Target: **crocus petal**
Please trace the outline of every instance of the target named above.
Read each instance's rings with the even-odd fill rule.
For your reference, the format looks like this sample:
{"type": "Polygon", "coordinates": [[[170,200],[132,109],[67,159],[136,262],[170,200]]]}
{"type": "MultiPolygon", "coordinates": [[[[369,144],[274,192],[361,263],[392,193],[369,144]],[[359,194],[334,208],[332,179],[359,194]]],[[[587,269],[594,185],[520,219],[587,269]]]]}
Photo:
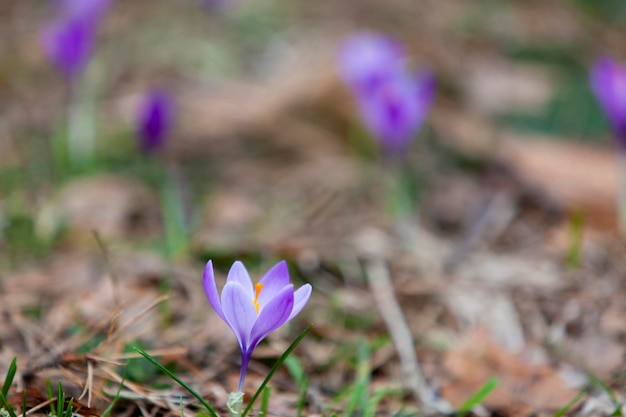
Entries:
{"type": "Polygon", "coordinates": [[[418,75],[405,73],[399,74],[394,78],[386,80],[376,91],[364,96],[357,96],[361,113],[365,124],[374,137],[378,140],[383,149],[395,153],[404,152],[421,127],[431,105],[434,94],[434,78],[428,74],[418,75]]]}
{"type": "Polygon", "coordinates": [[[307,303],[310,297],[312,290],[311,284],[305,284],[297,290],[294,294],[294,301],[293,308],[291,312],[287,321],[289,321],[297,315],[304,307],[307,303]]]}
{"type": "Polygon", "coordinates": [[[226,321],[233,331],[237,338],[243,353],[251,346],[250,341],[250,333],[257,318],[256,311],[248,293],[239,282],[233,280],[226,283],[222,293],[221,301],[224,314],[226,321]]]}
{"type": "Polygon", "coordinates": [[[208,299],[210,303],[216,312],[219,316],[223,320],[228,323],[225,317],[222,307],[216,284],[212,265],[212,261],[209,260],[206,265],[204,270],[203,277],[203,283],[205,292],[208,299]]]}
{"type": "Polygon", "coordinates": [[[252,281],[248,272],[242,262],[236,260],[233,264],[227,275],[227,282],[232,282],[230,281],[238,282],[242,287],[246,293],[251,302],[254,298],[254,290],[253,286],[252,281]]]}
{"type": "Polygon", "coordinates": [[[409,142],[413,133],[411,120],[414,115],[414,107],[412,94],[408,80],[403,79],[387,80],[374,94],[359,97],[359,103],[364,122],[374,137],[378,139],[383,148],[395,151],[404,149],[409,142]]]}
{"type": "Polygon", "coordinates": [[[609,58],[603,58],[597,62],[591,71],[590,78],[592,89],[605,113],[618,140],[618,144],[626,147],[626,68],[618,64],[609,58]]]}
{"type": "Polygon", "coordinates": [[[290,284],[290,279],[287,264],[285,261],[281,261],[269,270],[259,282],[264,285],[258,298],[259,304],[262,308],[281,290],[286,286],[290,284]]]}
{"type": "Polygon", "coordinates": [[[598,61],[591,71],[590,78],[592,89],[602,107],[611,121],[618,120],[620,115],[618,104],[615,100],[615,96],[613,92],[613,83],[615,67],[615,63],[611,59],[605,58],[598,61]]]}
{"type": "Polygon", "coordinates": [[[68,79],[72,79],[82,71],[89,59],[92,52],[94,39],[94,30],[87,22],[79,19],[60,19],[49,24],[42,29],[41,36],[41,40],[44,51],[50,60],[68,79]]]}
{"type": "Polygon", "coordinates": [[[251,331],[250,338],[250,349],[254,349],[254,347],[270,333],[285,323],[288,319],[293,308],[294,302],[294,293],[292,285],[288,285],[272,298],[260,313],[251,331]]]}
{"type": "Polygon", "coordinates": [[[339,51],[338,62],[340,75],[344,82],[348,85],[358,94],[367,94],[377,88],[379,84],[389,77],[393,77],[396,71],[404,66],[405,52],[401,44],[395,39],[373,32],[364,32],[352,36],[346,40],[339,51]]]}
{"type": "Polygon", "coordinates": [[[420,114],[426,115],[430,109],[436,90],[436,79],[433,73],[429,71],[423,71],[415,76],[414,81],[416,89],[416,98],[421,110],[420,114]]]}

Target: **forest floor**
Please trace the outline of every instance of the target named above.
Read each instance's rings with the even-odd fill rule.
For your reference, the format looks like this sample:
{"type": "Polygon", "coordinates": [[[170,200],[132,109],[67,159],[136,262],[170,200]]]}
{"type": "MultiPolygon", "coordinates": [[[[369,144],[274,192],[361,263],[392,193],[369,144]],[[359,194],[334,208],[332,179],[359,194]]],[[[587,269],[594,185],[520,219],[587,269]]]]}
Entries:
{"type": "Polygon", "coordinates": [[[606,122],[588,87],[588,69],[599,56],[624,57],[626,11],[620,2],[553,1],[391,0],[243,1],[220,13],[202,8],[200,2],[115,1],[102,26],[97,50],[83,86],[96,125],[97,157],[89,165],[66,169],[53,163],[54,143],[62,133],[68,92],[41,52],[38,30],[52,12],[37,0],[2,0],[0,14],[0,376],[16,356],[18,369],[8,400],[19,408],[26,389],[28,409],[46,402],[46,380],[61,384],[82,415],[102,416],[126,375],[112,416],[169,416],[198,414],[197,401],[132,350],[138,345],[167,365],[222,413],[239,376],[239,348],[231,331],[211,308],[202,289],[203,264],[212,259],[221,285],[232,262],[242,260],[256,280],[279,259],[286,259],[296,288],[310,282],[314,293],[304,311],[255,350],[244,389],[248,401],[274,362],[309,323],[313,327],[271,382],[268,416],[320,415],[444,415],[456,411],[490,380],[498,385],[472,412],[481,416],[548,416],[563,413],[574,416],[623,415],[626,386],[626,258],[616,219],[617,157],[606,122]],[[353,101],[337,77],[335,54],[344,37],[364,28],[390,34],[405,42],[415,68],[430,68],[437,76],[438,95],[425,125],[406,159],[413,180],[412,211],[394,219],[389,210],[390,171],[360,124],[353,101]],[[136,155],[131,127],[138,94],[152,86],[165,86],[177,99],[177,123],[164,152],[152,159],[136,155]],[[169,189],[180,203],[182,227],[164,220],[169,189]],[[297,386],[308,376],[304,394],[297,386]]]}

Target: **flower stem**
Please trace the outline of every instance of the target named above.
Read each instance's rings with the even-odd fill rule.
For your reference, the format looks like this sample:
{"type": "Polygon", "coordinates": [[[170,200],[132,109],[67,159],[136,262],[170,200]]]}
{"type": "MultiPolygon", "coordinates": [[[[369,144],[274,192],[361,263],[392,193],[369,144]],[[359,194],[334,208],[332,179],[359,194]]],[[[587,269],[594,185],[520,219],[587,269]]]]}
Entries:
{"type": "Polygon", "coordinates": [[[243,352],[242,353],[241,368],[240,372],[240,376],[237,391],[242,393],[244,381],[246,375],[248,364],[250,359],[251,353],[243,352]]]}
{"type": "Polygon", "coordinates": [[[69,161],[74,168],[91,162],[94,152],[93,110],[92,106],[93,104],[85,95],[81,89],[82,85],[72,85],[70,90],[68,108],[68,120],[67,124],[68,134],[67,142],[69,161]]]}
{"type": "Polygon", "coordinates": [[[229,417],[240,417],[241,415],[244,393],[240,391],[230,393],[227,402],[228,413],[229,417]]]}

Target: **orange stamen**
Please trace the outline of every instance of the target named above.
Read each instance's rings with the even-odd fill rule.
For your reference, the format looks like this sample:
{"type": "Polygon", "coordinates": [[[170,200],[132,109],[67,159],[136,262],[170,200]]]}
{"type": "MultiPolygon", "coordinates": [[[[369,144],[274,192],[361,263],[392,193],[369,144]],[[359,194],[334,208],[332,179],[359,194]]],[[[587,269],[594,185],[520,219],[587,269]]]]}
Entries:
{"type": "Polygon", "coordinates": [[[259,312],[259,305],[258,300],[260,293],[263,288],[264,285],[261,283],[256,283],[255,286],[255,297],[253,301],[256,310],[257,316],[259,312]]]}

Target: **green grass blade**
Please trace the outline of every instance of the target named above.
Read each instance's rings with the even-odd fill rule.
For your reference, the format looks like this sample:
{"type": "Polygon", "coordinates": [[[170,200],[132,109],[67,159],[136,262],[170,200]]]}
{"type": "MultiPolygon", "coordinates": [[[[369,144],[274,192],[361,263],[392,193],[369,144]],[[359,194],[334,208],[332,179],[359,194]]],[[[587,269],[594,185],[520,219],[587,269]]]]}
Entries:
{"type": "Polygon", "coordinates": [[[175,258],[185,253],[188,246],[188,233],[186,225],[186,217],[181,195],[180,186],[176,180],[175,171],[171,170],[168,174],[162,189],[162,198],[163,220],[165,232],[166,255],[172,258],[175,258]]]}
{"type": "Polygon", "coordinates": [[[575,269],[579,268],[581,264],[581,260],[583,237],[585,222],[585,216],[580,212],[574,212],[570,217],[570,226],[569,224],[570,232],[570,242],[566,257],[566,264],[571,269],[575,269]]]}
{"type": "MultiPolygon", "coordinates": [[[[50,399],[54,398],[52,391],[51,383],[49,379],[46,379],[46,390],[48,395],[48,399],[50,399]]],[[[58,415],[57,412],[56,406],[53,401],[52,403],[51,401],[50,406],[51,411],[54,415],[58,415]]]]}
{"type": "Polygon", "coordinates": [[[301,417],[303,411],[306,404],[308,391],[309,382],[303,367],[297,359],[297,358],[291,356],[286,359],[284,363],[292,377],[296,382],[298,389],[297,417],[301,417]]]}
{"type": "Polygon", "coordinates": [[[56,414],[57,416],[62,417],[64,414],[64,409],[65,395],[62,388],[62,384],[61,381],[58,381],[57,390],[57,408],[58,414],[56,414]]]}
{"type": "Polygon", "coordinates": [[[297,358],[291,356],[286,358],[284,363],[291,376],[296,382],[298,386],[304,378],[305,374],[304,370],[297,358]]]}
{"type": "Polygon", "coordinates": [[[615,408],[611,416],[616,417],[622,416],[621,408],[622,404],[620,403],[612,389],[602,381],[595,375],[589,372],[588,376],[590,379],[591,384],[596,386],[606,393],[609,397],[615,408]]]}
{"type": "Polygon", "coordinates": [[[475,393],[467,399],[465,403],[460,407],[458,411],[461,416],[470,411],[476,406],[482,402],[498,385],[498,380],[495,378],[491,378],[475,393]]]}
{"type": "Polygon", "coordinates": [[[267,386],[269,387],[265,387],[261,400],[260,413],[261,416],[267,416],[268,414],[268,410],[271,393],[271,387],[267,386]]]}
{"type": "Polygon", "coordinates": [[[241,417],[245,417],[252,407],[254,403],[274,374],[280,366],[291,353],[297,346],[310,330],[313,325],[309,325],[294,341],[287,349],[278,359],[264,380],[251,399],[248,405],[243,412],[241,417]]]}
{"type": "Polygon", "coordinates": [[[73,412],[74,404],[73,406],[74,399],[72,396],[68,402],[68,407],[66,410],[65,408],[64,417],[72,417],[74,413],[73,412]]]}
{"type": "Polygon", "coordinates": [[[401,393],[398,390],[393,388],[380,388],[372,393],[369,397],[366,410],[363,413],[363,417],[375,417],[378,405],[383,398],[389,395],[397,395],[401,393]]]}
{"type": "Polygon", "coordinates": [[[571,400],[564,406],[557,411],[554,415],[553,417],[562,417],[570,408],[587,394],[587,391],[583,389],[571,400]]]}
{"type": "Polygon", "coordinates": [[[27,403],[26,405],[27,395],[27,390],[25,389],[23,390],[22,407],[22,417],[25,417],[26,415],[26,411],[27,403]]]}
{"type": "Polygon", "coordinates": [[[133,349],[160,370],[180,385],[196,398],[207,410],[212,417],[219,417],[217,413],[213,407],[207,402],[203,399],[201,395],[194,390],[187,384],[181,380],[174,374],[150,355],[139,347],[135,346],[133,349]]]}
{"type": "Polygon", "coordinates": [[[370,383],[371,369],[370,365],[371,351],[366,340],[358,344],[357,353],[357,361],[356,376],[351,396],[345,408],[345,415],[352,416],[356,409],[360,408],[361,412],[365,411],[367,399],[367,391],[370,383]]]}
{"type": "Polygon", "coordinates": [[[308,378],[305,377],[298,386],[299,396],[297,406],[297,417],[302,417],[303,413],[308,397],[308,393],[309,383],[308,378]]]}
{"type": "Polygon", "coordinates": [[[15,412],[8,402],[7,398],[6,397],[1,391],[0,393],[0,402],[2,406],[6,409],[10,417],[17,417],[16,413],[15,412]]]}
{"type": "Polygon", "coordinates": [[[17,359],[18,358],[14,357],[10,365],[2,387],[2,393],[5,398],[8,394],[10,388],[13,382],[16,373],[17,367],[16,363],[17,359]]]}
{"type": "Polygon", "coordinates": [[[112,401],[102,414],[101,417],[109,417],[110,414],[118,401],[120,397],[121,391],[126,378],[126,367],[125,369],[122,378],[122,379],[116,393],[112,401]]]}

